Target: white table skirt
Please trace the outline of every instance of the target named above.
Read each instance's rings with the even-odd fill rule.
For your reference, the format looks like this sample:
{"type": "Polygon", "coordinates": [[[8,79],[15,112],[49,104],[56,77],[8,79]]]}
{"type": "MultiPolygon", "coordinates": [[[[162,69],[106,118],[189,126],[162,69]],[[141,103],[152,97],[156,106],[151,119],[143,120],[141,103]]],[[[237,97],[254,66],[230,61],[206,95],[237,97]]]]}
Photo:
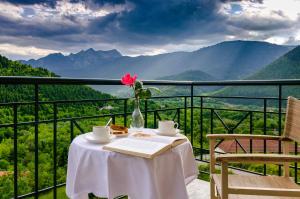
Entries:
{"type": "Polygon", "coordinates": [[[67,196],[73,199],[88,199],[88,193],[92,193],[99,197],[106,197],[110,199],[122,195],[127,195],[132,199],[188,199],[186,185],[197,177],[198,172],[193,153],[191,144],[186,142],[152,159],[148,159],[107,151],[102,149],[103,145],[90,143],[84,138],[83,134],[74,139],[69,149],[67,178],[66,189],[67,196]]]}

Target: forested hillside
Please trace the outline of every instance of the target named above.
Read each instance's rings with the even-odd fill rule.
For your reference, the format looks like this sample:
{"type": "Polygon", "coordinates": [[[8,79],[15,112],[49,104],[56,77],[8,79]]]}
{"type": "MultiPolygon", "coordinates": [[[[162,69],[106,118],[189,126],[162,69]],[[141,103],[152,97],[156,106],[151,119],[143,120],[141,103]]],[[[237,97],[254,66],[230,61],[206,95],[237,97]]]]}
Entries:
{"type": "Polygon", "coordinates": [[[292,50],[270,64],[263,68],[261,70],[254,74],[248,77],[247,79],[299,79],[300,77],[300,45],[292,50]]]}
{"type": "MultiPolygon", "coordinates": [[[[85,86],[64,86],[60,85],[58,86],[52,85],[54,86],[41,86],[39,95],[42,100],[59,100],[64,99],[64,100],[87,99],[109,98],[112,96],[93,90],[92,88],[85,86]]],[[[13,61],[9,60],[5,57],[0,55],[0,76],[28,76],[51,77],[57,77],[59,76],[43,68],[34,68],[29,65],[23,64],[17,61],[13,61]]],[[[0,102],[23,101],[29,101],[34,99],[34,94],[33,87],[29,85],[23,86],[25,85],[19,86],[21,85],[13,86],[1,85],[0,90],[0,102]]]]}
{"type": "MultiPolygon", "coordinates": [[[[279,79],[300,79],[300,46],[298,46],[262,69],[256,73],[245,79],[252,80],[256,80],[279,79]]],[[[269,86],[261,87],[260,86],[258,90],[257,87],[250,87],[245,86],[241,87],[232,87],[226,88],[216,93],[218,95],[222,95],[231,96],[233,95],[238,96],[278,96],[278,88],[274,86],[269,86]]],[[[283,86],[283,96],[286,97],[290,95],[297,97],[300,97],[300,86],[283,86]]]]}
{"type": "MultiPolygon", "coordinates": [[[[34,141],[34,125],[19,125],[18,130],[18,181],[19,195],[32,192],[34,185],[34,152],[35,148],[34,141]]],[[[13,148],[13,127],[0,127],[0,199],[4,199],[11,198],[13,193],[13,161],[14,157],[13,148]]],[[[39,152],[39,188],[44,188],[52,185],[53,167],[53,122],[39,124],[39,144],[38,148],[39,152]]],[[[64,85],[41,85],[39,88],[39,97],[41,101],[62,100],[95,99],[104,99],[112,98],[111,96],[94,90],[88,86],[64,85]]],[[[109,105],[109,103],[98,102],[100,103],[70,104],[58,104],[58,118],[68,118],[77,116],[107,114],[119,110],[120,104],[114,103],[114,110],[100,110],[101,107],[109,105]]],[[[0,55],[0,76],[30,76],[57,77],[57,75],[43,68],[34,68],[28,65],[22,64],[16,61],[12,61],[0,55]]],[[[57,159],[57,168],[58,183],[66,182],[65,181],[67,154],[70,138],[71,129],[70,122],[61,122],[58,124],[57,147],[58,154],[57,159]]],[[[34,87],[31,85],[0,85],[0,102],[29,102],[34,100],[34,87]]],[[[19,105],[17,111],[18,111],[17,118],[18,122],[34,122],[34,104],[30,105],[19,105]]],[[[11,106],[0,106],[0,124],[13,124],[13,112],[11,106]]],[[[53,104],[41,104],[39,107],[39,116],[40,120],[53,119],[53,104]]],[[[85,131],[90,131],[92,125],[99,124],[106,121],[107,119],[100,120],[99,118],[88,121],[78,121],[85,131]]],[[[77,128],[73,134],[79,133],[77,128]]]]}
{"type": "MultiPolygon", "coordinates": [[[[160,80],[184,81],[212,81],[217,80],[215,77],[209,74],[199,70],[190,70],[174,75],[165,76],[157,78],[160,80]]],[[[170,96],[176,96],[189,95],[190,93],[190,87],[188,86],[163,86],[165,87],[160,87],[161,91],[161,95],[170,96]]],[[[198,95],[204,92],[212,91],[217,89],[220,87],[196,87],[194,88],[194,92],[197,96],[198,95]]]]}

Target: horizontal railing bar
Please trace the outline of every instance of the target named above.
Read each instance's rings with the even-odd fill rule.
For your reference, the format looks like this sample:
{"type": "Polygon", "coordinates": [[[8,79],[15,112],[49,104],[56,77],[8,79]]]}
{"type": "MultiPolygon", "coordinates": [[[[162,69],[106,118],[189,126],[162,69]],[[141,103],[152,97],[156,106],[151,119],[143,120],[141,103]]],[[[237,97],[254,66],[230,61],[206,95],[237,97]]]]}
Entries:
{"type": "MultiPolygon", "coordinates": [[[[101,102],[118,101],[122,101],[131,99],[129,98],[121,98],[117,97],[119,98],[115,98],[97,99],[91,99],[73,100],[64,100],[46,101],[40,101],[37,103],[42,104],[51,104],[55,103],[59,104],[66,103],[79,103],[86,102],[84,103],[91,102],[101,102]]],[[[32,105],[36,103],[33,101],[29,101],[27,102],[14,102],[0,103],[0,106],[20,105],[32,105]]],[[[156,97],[152,97],[149,99],[153,99],[170,98],[179,98],[190,97],[188,96],[154,96],[156,97]]]]}
{"type": "MultiPolygon", "coordinates": [[[[49,186],[49,187],[42,189],[38,190],[38,193],[42,193],[50,191],[55,188],[53,187],[55,186],[49,186]]],[[[37,193],[33,192],[30,192],[32,193],[28,193],[23,195],[18,196],[19,199],[24,198],[31,197],[29,196],[33,196],[37,193]]],[[[61,187],[66,185],[66,183],[63,183],[56,185],[56,187],[61,187]]]]}
{"type": "MultiPolygon", "coordinates": [[[[58,122],[65,122],[73,120],[91,119],[98,118],[107,117],[111,117],[112,115],[112,114],[104,114],[104,115],[83,116],[79,117],[63,118],[62,118],[55,120],[58,122]]],[[[167,111],[181,109],[185,109],[183,108],[172,108],[168,109],[164,109],[152,110],[146,111],[149,113],[157,111],[167,111]]],[[[17,125],[20,126],[27,125],[31,125],[35,124],[35,121],[32,121],[28,122],[18,122],[17,125]]],[[[51,120],[39,120],[38,124],[53,123],[54,121],[54,119],[49,119],[51,120]]],[[[0,124],[0,128],[2,128],[13,127],[14,123],[9,123],[5,124],[0,124]]],[[[129,115],[132,113],[128,112],[126,113],[112,113],[116,116],[124,116],[124,114],[129,115]]],[[[140,111],[143,113],[144,113],[144,111],[140,111]]]]}
{"type": "MultiPolygon", "coordinates": [[[[240,96],[213,96],[199,95],[194,96],[196,97],[211,98],[219,98],[223,99],[221,98],[228,99],[242,99],[257,100],[265,100],[263,99],[272,100],[279,100],[279,98],[277,97],[256,97],[240,96]]],[[[284,98],[282,99],[280,100],[288,100],[284,98]]]]}
{"type": "MultiPolygon", "coordinates": [[[[79,117],[63,118],[55,120],[58,122],[67,122],[73,120],[91,119],[98,118],[107,117],[111,117],[111,114],[104,114],[106,115],[102,115],[86,116],[79,117]]],[[[35,123],[35,121],[32,121],[28,122],[21,122],[17,123],[18,126],[29,125],[34,125],[35,123]]],[[[55,121],[52,119],[48,120],[39,120],[38,124],[41,124],[52,123],[55,121]]],[[[10,124],[0,124],[0,128],[8,127],[12,127],[13,123],[8,123],[10,124]]],[[[117,113],[113,115],[119,116],[123,116],[125,114],[123,113],[117,113]]]]}
{"type": "MultiPolygon", "coordinates": [[[[101,102],[118,101],[127,100],[131,98],[118,98],[120,97],[116,98],[96,99],[92,99],[72,100],[64,100],[44,101],[40,101],[37,103],[42,104],[51,104],[55,103],[59,104],[66,103],[79,103],[86,102],[84,103],[91,102],[101,102]]],[[[261,100],[265,99],[270,100],[279,100],[279,98],[273,97],[256,97],[236,96],[206,96],[198,95],[193,97],[197,98],[201,97],[205,98],[209,98],[232,99],[244,99],[255,100],[259,99],[261,100]]],[[[14,102],[0,103],[0,106],[25,105],[32,105],[36,103],[33,101],[26,101],[24,102],[14,102]]],[[[185,96],[178,95],[180,96],[155,96],[150,98],[150,100],[153,99],[153,100],[158,99],[163,99],[178,98],[191,97],[188,95],[183,95],[185,96]]],[[[284,100],[288,100],[286,99],[281,99],[284,100]]]]}
{"type": "MultiPolygon", "coordinates": [[[[264,174],[260,173],[244,169],[232,166],[229,166],[227,167],[232,169],[241,171],[253,174],[259,175],[263,175],[264,174]]],[[[210,163],[209,161],[205,160],[201,160],[197,158],[195,158],[196,160],[201,162],[210,163]]],[[[220,166],[220,164],[216,163],[216,165],[220,166]]]]}
{"type": "MultiPolygon", "coordinates": [[[[247,112],[260,113],[264,113],[264,111],[254,110],[238,109],[231,109],[221,108],[217,108],[203,107],[203,109],[209,110],[214,109],[212,110],[227,111],[242,112],[247,112]]],[[[278,112],[272,111],[268,111],[265,113],[274,114],[278,114],[278,112]]],[[[199,106],[194,106],[194,108],[202,108],[199,106]]],[[[287,112],[282,112],[282,114],[284,114],[287,112]]]]}
{"type": "MultiPolygon", "coordinates": [[[[82,84],[89,85],[123,85],[119,79],[96,79],[90,78],[86,79],[82,78],[76,78],[54,77],[36,77],[14,76],[0,76],[0,84],[71,84],[84,85],[82,84]]],[[[262,85],[300,85],[300,79],[280,79],[278,80],[230,80],[208,81],[183,81],[161,80],[143,80],[144,85],[172,85],[185,86],[183,85],[192,86],[190,85],[199,86],[232,86],[237,85],[241,86],[262,85]]]]}
{"type": "MultiPolygon", "coordinates": [[[[129,98],[111,98],[107,99],[91,99],[73,100],[66,100],[48,101],[39,101],[38,104],[50,104],[57,103],[55,104],[68,103],[79,103],[86,102],[84,103],[91,102],[103,102],[116,101],[120,101],[128,99],[129,98]]],[[[18,105],[32,105],[36,103],[33,101],[29,101],[27,102],[16,102],[0,103],[0,106],[5,106],[18,105]]]]}
{"type": "Polygon", "coordinates": [[[205,171],[201,171],[200,169],[199,173],[201,173],[205,174],[210,175],[210,173],[205,171]]]}
{"type": "MultiPolygon", "coordinates": [[[[57,119],[57,122],[66,122],[72,120],[90,119],[106,117],[111,117],[112,114],[106,114],[102,115],[86,116],[77,117],[65,118],[57,119]]],[[[236,109],[229,109],[213,108],[209,108],[203,107],[203,109],[207,110],[211,110],[226,111],[244,112],[248,112],[251,110],[236,109]]],[[[177,108],[160,109],[152,110],[147,110],[148,113],[167,111],[173,111],[179,109],[179,110],[183,110],[186,108],[184,107],[181,107],[177,108]]],[[[20,126],[27,125],[31,125],[35,124],[35,121],[32,121],[28,122],[18,122],[17,125],[20,126]]],[[[0,128],[4,128],[13,127],[14,124],[12,123],[8,123],[6,124],[0,124],[0,128]]],[[[53,119],[49,120],[39,120],[38,124],[43,124],[55,122],[54,121],[53,119]]],[[[130,112],[126,112],[128,113],[113,113],[113,115],[118,116],[124,116],[124,114],[129,115],[132,113],[130,112]]],[[[264,113],[263,111],[258,111],[252,110],[250,111],[254,113],[264,113]]],[[[274,112],[268,111],[265,113],[273,114],[278,114],[278,112],[274,112]]],[[[192,108],[200,108],[200,106],[195,106],[192,108]]],[[[187,109],[189,109],[192,107],[188,106],[187,109]]],[[[143,113],[145,113],[145,111],[140,111],[143,113]]],[[[285,114],[285,112],[282,112],[282,114],[285,114]]]]}

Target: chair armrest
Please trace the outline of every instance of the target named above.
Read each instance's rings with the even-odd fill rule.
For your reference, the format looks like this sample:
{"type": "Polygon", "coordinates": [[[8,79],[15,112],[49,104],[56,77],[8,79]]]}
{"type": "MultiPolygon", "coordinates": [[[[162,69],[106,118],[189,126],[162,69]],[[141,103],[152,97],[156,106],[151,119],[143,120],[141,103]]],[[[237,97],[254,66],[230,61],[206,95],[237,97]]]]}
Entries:
{"type": "Polygon", "coordinates": [[[224,155],[220,155],[216,157],[216,161],[219,162],[230,162],[235,163],[239,162],[239,163],[243,162],[248,163],[274,163],[293,162],[300,162],[300,156],[293,155],[273,154],[226,154],[224,155]]]}
{"type": "Polygon", "coordinates": [[[280,136],[265,135],[261,135],[245,134],[209,134],[208,133],[207,138],[212,139],[223,139],[227,140],[236,139],[251,139],[268,140],[277,140],[286,141],[290,141],[290,139],[280,136]]]}

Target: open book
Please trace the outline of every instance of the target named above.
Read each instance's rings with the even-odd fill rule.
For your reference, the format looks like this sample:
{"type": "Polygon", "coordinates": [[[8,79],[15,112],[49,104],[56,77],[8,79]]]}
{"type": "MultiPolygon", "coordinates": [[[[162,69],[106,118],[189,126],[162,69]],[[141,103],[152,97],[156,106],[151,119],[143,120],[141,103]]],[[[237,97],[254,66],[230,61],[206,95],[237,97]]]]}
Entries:
{"type": "Polygon", "coordinates": [[[186,137],[182,135],[174,137],[171,137],[154,135],[139,133],[134,134],[134,135],[127,138],[123,138],[115,141],[104,146],[103,149],[112,151],[126,154],[145,158],[152,158],[166,151],[171,148],[176,146],[182,143],[187,141],[186,137]]]}

